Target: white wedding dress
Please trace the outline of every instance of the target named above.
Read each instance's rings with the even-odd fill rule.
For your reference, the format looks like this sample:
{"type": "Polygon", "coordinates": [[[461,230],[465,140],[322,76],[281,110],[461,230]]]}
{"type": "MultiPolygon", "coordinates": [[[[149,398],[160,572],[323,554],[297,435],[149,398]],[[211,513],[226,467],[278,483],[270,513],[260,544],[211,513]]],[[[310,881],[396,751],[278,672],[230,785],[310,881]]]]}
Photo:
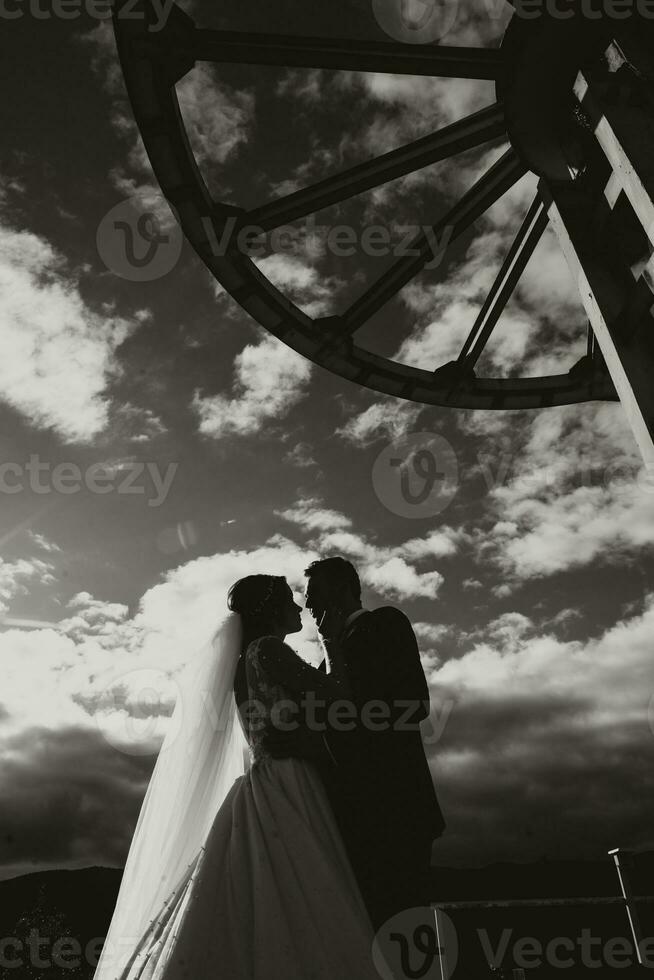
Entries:
{"type": "MultiPolygon", "coordinates": [[[[113,980],[380,980],[372,960],[373,931],[320,777],[311,762],[296,758],[274,759],[266,754],[265,731],[249,734],[251,767],[235,780],[217,812],[205,840],[163,909],[153,918],[130,961],[117,972],[96,973],[96,980],[111,976],[113,980]]],[[[250,695],[268,708],[284,698],[298,697],[263,668],[256,643],[248,648],[246,666],[250,695]]],[[[283,644],[283,656],[296,658],[299,677],[312,670],[283,644]]]]}

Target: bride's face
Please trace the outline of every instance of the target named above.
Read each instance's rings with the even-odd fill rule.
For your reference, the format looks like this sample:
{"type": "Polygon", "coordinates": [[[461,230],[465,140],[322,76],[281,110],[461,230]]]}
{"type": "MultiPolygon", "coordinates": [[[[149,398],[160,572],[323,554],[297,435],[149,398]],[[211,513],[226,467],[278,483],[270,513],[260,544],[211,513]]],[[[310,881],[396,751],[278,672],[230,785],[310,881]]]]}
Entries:
{"type": "Polygon", "coordinates": [[[302,630],[301,611],[301,607],[296,603],[291,589],[287,585],[286,601],[282,613],[282,624],[286,634],[296,633],[302,630]]]}

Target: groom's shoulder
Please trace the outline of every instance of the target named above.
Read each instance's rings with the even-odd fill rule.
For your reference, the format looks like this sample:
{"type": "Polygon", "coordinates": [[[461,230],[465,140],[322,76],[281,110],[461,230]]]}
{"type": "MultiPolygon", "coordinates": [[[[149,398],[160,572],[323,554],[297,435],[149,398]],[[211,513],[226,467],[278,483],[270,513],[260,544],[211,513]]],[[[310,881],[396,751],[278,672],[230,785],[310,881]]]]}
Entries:
{"type": "Polygon", "coordinates": [[[370,624],[383,629],[401,629],[412,628],[408,617],[400,610],[393,606],[382,606],[375,609],[370,612],[370,624]]]}

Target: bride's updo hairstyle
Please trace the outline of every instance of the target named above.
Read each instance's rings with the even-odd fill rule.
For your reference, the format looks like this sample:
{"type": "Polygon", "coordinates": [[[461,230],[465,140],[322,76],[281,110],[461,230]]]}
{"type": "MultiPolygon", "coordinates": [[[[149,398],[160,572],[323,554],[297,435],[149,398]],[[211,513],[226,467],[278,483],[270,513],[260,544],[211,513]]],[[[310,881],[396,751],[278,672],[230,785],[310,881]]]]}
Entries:
{"type": "Polygon", "coordinates": [[[280,620],[287,598],[287,583],[285,577],[260,574],[246,576],[238,581],[229,589],[227,605],[230,610],[237,613],[242,617],[245,636],[265,635],[266,631],[280,620]]]}

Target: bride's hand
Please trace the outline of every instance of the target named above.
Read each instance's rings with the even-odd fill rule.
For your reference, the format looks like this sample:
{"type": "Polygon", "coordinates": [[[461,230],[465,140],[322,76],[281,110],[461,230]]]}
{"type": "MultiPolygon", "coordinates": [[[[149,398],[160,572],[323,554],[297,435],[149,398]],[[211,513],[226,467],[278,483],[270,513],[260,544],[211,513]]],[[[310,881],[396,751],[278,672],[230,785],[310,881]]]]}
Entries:
{"type": "Polygon", "coordinates": [[[347,617],[341,609],[337,607],[331,607],[326,610],[317,626],[319,634],[323,642],[332,644],[338,641],[344,631],[347,617]]]}

